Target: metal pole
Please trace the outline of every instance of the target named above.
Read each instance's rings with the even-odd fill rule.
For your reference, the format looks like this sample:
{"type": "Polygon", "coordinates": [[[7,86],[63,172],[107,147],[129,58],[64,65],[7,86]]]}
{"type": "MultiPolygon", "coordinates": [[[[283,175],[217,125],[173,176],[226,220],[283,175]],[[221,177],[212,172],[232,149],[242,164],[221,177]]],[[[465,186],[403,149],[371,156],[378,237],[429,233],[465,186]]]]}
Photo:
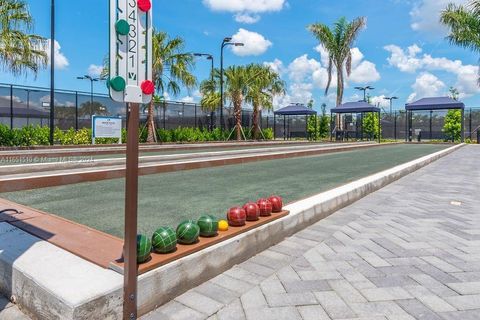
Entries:
{"type": "Polygon", "coordinates": [[[51,0],[51,26],[50,49],[50,137],[49,135],[50,144],[53,145],[54,143],[54,106],[55,94],[54,90],[55,84],[55,74],[54,70],[55,64],[55,47],[54,49],[55,41],[55,0],[51,0]]]}
{"type": "Polygon", "coordinates": [[[224,106],[223,91],[223,80],[224,82],[223,75],[223,56],[224,42],[222,42],[221,49],[221,55],[220,60],[221,58],[220,65],[220,96],[221,100],[220,107],[220,127],[222,132],[224,131],[224,127],[223,110],[224,106]]]}
{"type": "Polygon", "coordinates": [[[361,141],[363,141],[364,131],[363,120],[364,116],[363,118],[363,112],[361,112],[361,141]]]}
{"type": "Polygon", "coordinates": [[[90,119],[92,119],[93,113],[93,81],[94,83],[93,79],[90,79],[91,85],[91,99],[90,103],[91,101],[90,108],[90,119]]]}
{"type": "Polygon", "coordinates": [[[315,114],[315,139],[313,140],[317,141],[318,139],[318,116],[319,115],[315,114]]]}
{"type": "Polygon", "coordinates": [[[286,117],[284,114],[283,118],[284,116],[284,140],[286,140],[286,117]]]}
{"type": "Polygon", "coordinates": [[[196,129],[197,127],[197,106],[198,105],[194,104],[194,123],[196,129]]]}
{"type": "Polygon", "coordinates": [[[397,113],[395,110],[394,117],[394,138],[396,142],[397,139],[397,113]]]}
{"type": "Polygon", "coordinates": [[[77,132],[78,130],[78,91],[76,91],[75,94],[75,128],[77,132]]]}
{"type": "MultiPolygon", "coordinates": [[[[211,76],[212,86],[214,83],[214,59],[212,55],[211,57],[211,76]]],[[[215,113],[212,109],[211,114],[211,130],[215,129],[214,128],[214,119],[215,113]]]]}
{"type": "Polygon", "coordinates": [[[124,265],[124,304],[123,309],[124,319],[136,319],[137,313],[137,218],[138,190],[138,141],[139,135],[138,131],[139,123],[139,104],[130,104],[130,109],[128,117],[127,142],[126,159],[125,216],[124,265]]]}
{"type": "Polygon", "coordinates": [[[381,119],[381,114],[379,110],[378,112],[378,120],[379,118],[378,123],[379,127],[378,138],[378,142],[381,143],[382,132],[381,119]]]}
{"type": "Polygon", "coordinates": [[[463,131],[465,130],[464,127],[464,109],[461,109],[461,142],[464,143],[465,132],[463,131]]]}
{"type": "Polygon", "coordinates": [[[469,117],[469,135],[471,141],[472,139],[472,108],[470,108],[469,117]]]}
{"type": "Polygon", "coordinates": [[[434,111],[430,110],[430,133],[429,137],[430,135],[430,140],[432,140],[432,118],[433,112],[434,111]]]}
{"type": "Polygon", "coordinates": [[[330,124],[330,141],[333,141],[333,126],[332,124],[333,114],[331,111],[330,124]]]}
{"type": "Polygon", "coordinates": [[[276,115],[274,112],[274,116],[273,121],[274,122],[273,127],[273,132],[274,140],[276,140],[276,115]]]}
{"type": "Polygon", "coordinates": [[[27,91],[27,127],[29,124],[29,112],[30,96],[30,91],[29,89],[25,90],[27,91]]]}
{"type": "Polygon", "coordinates": [[[13,85],[10,85],[10,129],[13,129],[13,85]]]}

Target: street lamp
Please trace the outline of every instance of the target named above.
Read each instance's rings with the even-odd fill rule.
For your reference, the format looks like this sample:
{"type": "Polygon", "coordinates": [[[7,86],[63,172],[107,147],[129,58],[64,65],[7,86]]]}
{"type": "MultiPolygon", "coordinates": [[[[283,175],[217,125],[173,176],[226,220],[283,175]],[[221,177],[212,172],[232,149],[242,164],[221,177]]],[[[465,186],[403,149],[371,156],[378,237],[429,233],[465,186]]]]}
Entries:
{"type": "Polygon", "coordinates": [[[224,129],[223,112],[224,105],[223,90],[223,80],[224,82],[223,75],[223,52],[225,47],[229,45],[238,46],[244,46],[244,43],[236,42],[231,42],[233,38],[229,37],[225,37],[222,42],[221,47],[221,53],[220,74],[220,98],[221,96],[220,115],[221,127],[222,133],[224,129]]]}
{"type": "Polygon", "coordinates": [[[55,1],[51,0],[51,13],[50,26],[51,30],[50,41],[50,121],[49,125],[50,129],[49,136],[49,141],[52,146],[54,143],[54,107],[55,93],[54,89],[55,85],[55,77],[54,79],[55,74],[54,70],[55,66],[55,47],[54,49],[55,41],[55,1]]]}
{"type": "Polygon", "coordinates": [[[392,115],[392,111],[393,101],[394,100],[400,99],[398,97],[394,96],[392,97],[384,97],[385,100],[389,100],[390,102],[390,115],[392,115]]]}
{"type": "Polygon", "coordinates": [[[91,85],[90,110],[90,117],[92,117],[93,109],[93,83],[96,82],[103,80],[105,79],[103,78],[101,78],[93,77],[89,75],[83,75],[85,76],[81,76],[77,77],[77,79],[82,80],[89,80],[91,85]]]}
{"type": "MultiPolygon", "coordinates": [[[[194,56],[199,57],[206,57],[206,59],[211,61],[211,80],[213,86],[214,84],[214,59],[213,55],[206,53],[193,53],[194,56]]],[[[214,111],[211,111],[210,118],[211,118],[210,122],[211,130],[213,130],[214,126],[213,120],[214,118],[214,111]]]]}
{"type": "Polygon", "coordinates": [[[373,90],[376,88],[369,86],[365,86],[367,87],[355,87],[356,90],[363,91],[364,97],[363,101],[366,102],[367,102],[366,95],[366,91],[369,90],[373,90]]]}

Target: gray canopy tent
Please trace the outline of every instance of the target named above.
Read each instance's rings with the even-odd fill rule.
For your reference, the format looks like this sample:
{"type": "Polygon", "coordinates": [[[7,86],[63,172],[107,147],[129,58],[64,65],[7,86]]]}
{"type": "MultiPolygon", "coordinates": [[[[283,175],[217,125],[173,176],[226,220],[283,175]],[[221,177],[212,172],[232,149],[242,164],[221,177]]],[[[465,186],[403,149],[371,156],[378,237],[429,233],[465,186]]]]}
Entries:
{"type": "MultiPolygon", "coordinates": [[[[305,130],[307,139],[308,137],[308,116],[315,115],[315,119],[317,117],[317,113],[315,110],[311,109],[300,103],[292,104],[288,106],[275,111],[274,114],[274,135],[276,131],[276,115],[283,116],[283,127],[284,129],[283,134],[284,140],[288,139],[286,127],[286,121],[287,117],[292,116],[300,116],[304,115],[306,122],[306,126],[305,130]]],[[[317,135],[317,121],[315,121],[315,138],[317,135]]]]}
{"type": "MultiPolygon", "coordinates": [[[[378,113],[379,124],[380,128],[381,126],[380,108],[373,106],[368,103],[363,101],[357,102],[348,102],[340,105],[335,108],[331,109],[330,138],[333,141],[333,133],[334,129],[333,122],[333,114],[361,114],[361,138],[363,141],[363,119],[365,113],[378,113]]],[[[381,133],[378,137],[378,142],[381,143],[381,133]]]]}
{"type": "MultiPolygon", "coordinates": [[[[406,104],[405,108],[407,113],[406,130],[406,141],[412,141],[413,135],[412,123],[413,121],[413,113],[416,111],[428,111],[449,110],[453,110],[457,109],[461,110],[461,141],[464,142],[464,110],[465,106],[464,103],[455,100],[449,97],[432,97],[430,98],[424,98],[419,100],[412,103],[406,104]]],[[[432,117],[430,112],[430,131],[431,133],[432,121],[432,117]]]]}

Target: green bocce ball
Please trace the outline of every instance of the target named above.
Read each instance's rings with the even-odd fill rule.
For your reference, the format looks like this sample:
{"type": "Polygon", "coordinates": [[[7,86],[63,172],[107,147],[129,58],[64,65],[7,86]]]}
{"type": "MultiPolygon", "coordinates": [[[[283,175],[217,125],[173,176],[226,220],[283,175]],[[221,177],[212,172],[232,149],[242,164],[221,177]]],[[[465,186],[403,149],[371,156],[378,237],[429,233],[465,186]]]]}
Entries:
{"type": "Polygon", "coordinates": [[[199,226],[200,230],[200,236],[205,237],[212,237],[216,235],[217,235],[218,227],[218,222],[217,218],[211,215],[203,215],[198,219],[197,224],[199,226]]]}
{"type": "Polygon", "coordinates": [[[178,242],[182,244],[191,244],[195,243],[198,239],[200,231],[200,229],[198,225],[192,220],[186,220],[178,225],[176,232],[178,242]]]}
{"type": "Polygon", "coordinates": [[[177,241],[176,233],[174,229],[170,227],[161,227],[155,231],[152,237],[152,242],[153,248],[156,253],[160,253],[162,254],[172,252],[176,249],[177,241]]]}
{"type": "Polygon", "coordinates": [[[152,244],[150,238],[144,235],[139,234],[138,236],[137,234],[137,263],[143,263],[147,261],[150,257],[151,250],[152,248],[152,244]]]}

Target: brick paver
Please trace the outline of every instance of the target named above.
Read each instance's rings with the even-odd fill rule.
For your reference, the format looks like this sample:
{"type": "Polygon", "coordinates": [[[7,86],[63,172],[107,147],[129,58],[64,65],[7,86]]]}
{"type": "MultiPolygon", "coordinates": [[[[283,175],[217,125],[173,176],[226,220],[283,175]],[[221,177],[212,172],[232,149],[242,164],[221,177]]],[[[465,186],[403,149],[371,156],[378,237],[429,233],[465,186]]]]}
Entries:
{"type": "Polygon", "coordinates": [[[409,319],[480,319],[480,171],[478,167],[480,156],[480,146],[468,146],[392,184],[341,210],[187,293],[144,317],[143,320],[164,319],[297,319],[382,319],[386,320],[409,319]]]}

